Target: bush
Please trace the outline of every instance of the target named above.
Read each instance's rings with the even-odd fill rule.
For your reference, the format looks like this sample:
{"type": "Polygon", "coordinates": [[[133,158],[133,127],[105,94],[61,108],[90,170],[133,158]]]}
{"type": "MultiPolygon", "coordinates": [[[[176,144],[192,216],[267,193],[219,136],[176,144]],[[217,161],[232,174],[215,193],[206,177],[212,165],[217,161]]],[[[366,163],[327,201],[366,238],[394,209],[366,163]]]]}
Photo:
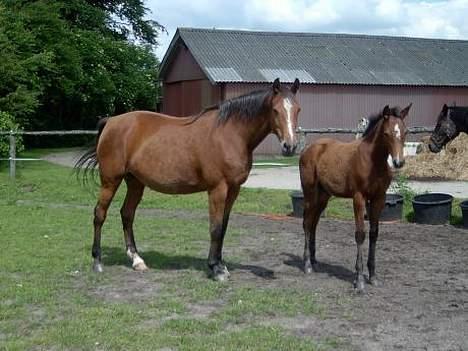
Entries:
{"type": "MultiPolygon", "coordinates": [[[[18,130],[19,128],[18,124],[15,123],[13,116],[8,113],[0,111],[0,131],[18,130]]],[[[0,135],[0,158],[5,158],[9,156],[9,135],[0,135]]],[[[24,150],[23,141],[22,136],[16,135],[16,152],[18,153],[24,150]]]]}

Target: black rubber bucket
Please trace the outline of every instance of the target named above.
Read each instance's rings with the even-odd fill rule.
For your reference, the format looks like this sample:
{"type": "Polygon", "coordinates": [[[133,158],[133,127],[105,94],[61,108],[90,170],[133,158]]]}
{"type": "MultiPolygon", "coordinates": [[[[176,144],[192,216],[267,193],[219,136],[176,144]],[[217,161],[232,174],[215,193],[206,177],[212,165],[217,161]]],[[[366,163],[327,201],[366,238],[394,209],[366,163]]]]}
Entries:
{"type": "Polygon", "coordinates": [[[414,211],[414,222],[421,224],[444,224],[449,222],[451,215],[451,211],[453,198],[451,195],[442,193],[429,193],[415,196],[412,202],[414,211]]]}
{"type": "Polygon", "coordinates": [[[468,200],[466,200],[462,202],[461,201],[460,206],[462,211],[463,225],[466,228],[468,228],[468,200]]]}
{"type": "Polygon", "coordinates": [[[299,217],[301,218],[303,217],[304,203],[304,197],[302,191],[292,191],[290,194],[291,199],[292,203],[293,211],[292,215],[295,217],[299,217]]]}
{"type": "MultiPolygon", "coordinates": [[[[386,194],[385,201],[385,206],[380,215],[379,221],[401,221],[403,214],[403,196],[398,194],[386,194]]],[[[367,213],[369,213],[369,203],[366,206],[367,213]]]]}

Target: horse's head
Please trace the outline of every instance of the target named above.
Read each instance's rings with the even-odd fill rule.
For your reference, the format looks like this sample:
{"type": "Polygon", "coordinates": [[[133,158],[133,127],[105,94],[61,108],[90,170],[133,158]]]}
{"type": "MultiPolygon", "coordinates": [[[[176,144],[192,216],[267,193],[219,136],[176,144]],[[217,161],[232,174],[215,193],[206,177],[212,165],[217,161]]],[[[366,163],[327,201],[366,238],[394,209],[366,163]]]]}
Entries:
{"type": "Polygon", "coordinates": [[[436,126],[434,130],[431,135],[430,139],[429,148],[431,152],[437,153],[441,151],[442,147],[446,145],[450,141],[457,137],[460,132],[459,132],[456,124],[453,120],[450,115],[451,110],[445,103],[438,117],[436,126]]]}
{"type": "Polygon", "coordinates": [[[383,123],[383,138],[388,148],[389,152],[392,157],[394,168],[400,168],[405,164],[404,155],[404,146],[407,133],[407,129],[404,120],[408,113],[412,105],[412,103],[402,110],[398,107],[391,108],[387,105],[383,110],[382,115],[384,120],[383,123]]]}
{"type": "Polygon", "coordinates": [[[271,114],[270,112],[271,129],[277,136],[282,147],[282,154],[285,156],[291,156],[295,153],[297,146],[296,128],[297,126],[298,115],[300,111],[300,107],[296,99],[296,95],[300,84],[298,79],[295,80],[291,88],[283,88],[280,84],[279,77],[274,82],[272,88],[273,91],[271,103],[271,114]]]}

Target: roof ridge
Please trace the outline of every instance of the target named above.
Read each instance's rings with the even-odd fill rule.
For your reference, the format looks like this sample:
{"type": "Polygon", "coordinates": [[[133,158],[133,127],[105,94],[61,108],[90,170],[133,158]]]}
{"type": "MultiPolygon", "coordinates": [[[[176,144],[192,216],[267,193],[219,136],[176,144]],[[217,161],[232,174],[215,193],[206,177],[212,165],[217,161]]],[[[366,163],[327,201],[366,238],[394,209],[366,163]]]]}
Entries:
{"type": "Polygon", "coordinates": [[[214,28],[188,27],[179,27],[176,29],[182,32],[199,32],[222,33],[231,33],[247,35],[284,36],[309,37],[326,37],[367,39],[373,40],[378,39],[388,40],[421,41],[447,42],[468,43],[468,40],[464,39],[429,38],[420,37],[402,36],[383,35],[383,34],[376,35],[353,33],[331,33],[309,32],[287,32],[275,31],[253,30],[244,29],[214,28]]]}

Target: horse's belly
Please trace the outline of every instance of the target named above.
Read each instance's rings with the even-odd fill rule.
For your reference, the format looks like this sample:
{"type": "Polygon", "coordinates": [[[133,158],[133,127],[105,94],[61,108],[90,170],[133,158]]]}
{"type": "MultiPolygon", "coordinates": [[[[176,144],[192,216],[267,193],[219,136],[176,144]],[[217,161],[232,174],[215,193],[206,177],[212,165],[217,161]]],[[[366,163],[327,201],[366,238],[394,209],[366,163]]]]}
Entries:
{"type": "Polygon", "coordinates": [[[129,170],[133,175],[149,188],[159,192],[171,194],[178,194],[199,192],[207,189],[207,184],[193,165],[184,163],[161,162],[153,162],[147,161],[146,164],[133,165],[129,170]]]}

